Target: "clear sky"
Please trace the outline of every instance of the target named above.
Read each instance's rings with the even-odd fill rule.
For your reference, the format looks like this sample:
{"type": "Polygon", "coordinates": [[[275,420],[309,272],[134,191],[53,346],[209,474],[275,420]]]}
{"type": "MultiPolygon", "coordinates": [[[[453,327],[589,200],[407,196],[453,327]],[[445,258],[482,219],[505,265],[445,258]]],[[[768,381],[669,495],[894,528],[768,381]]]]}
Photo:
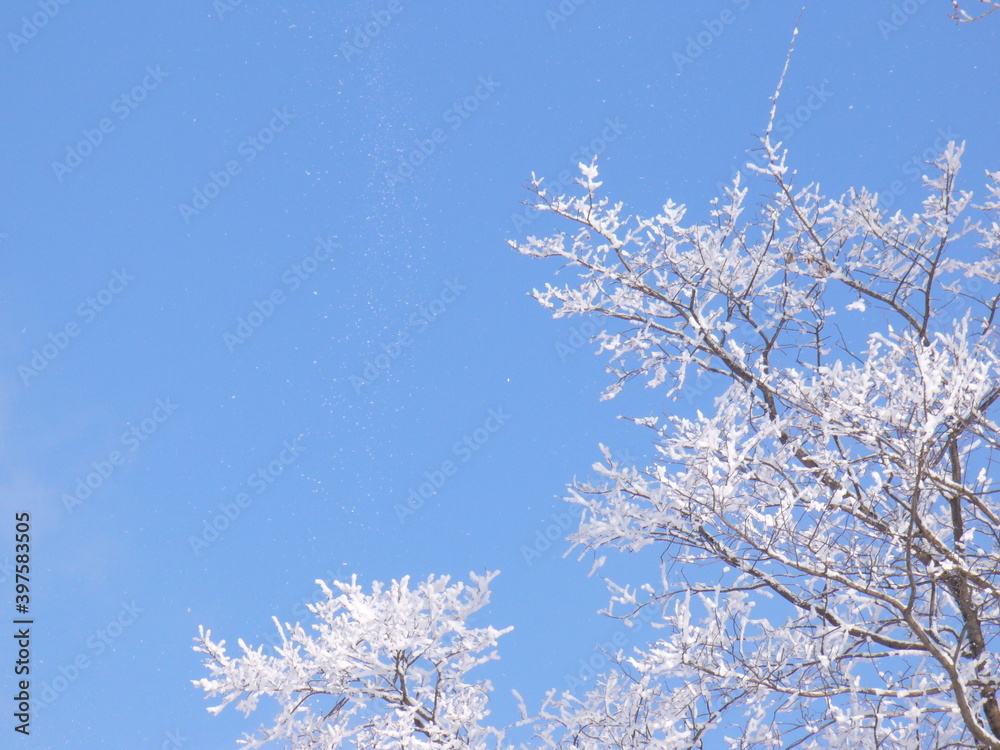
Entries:
{"type": "MultiPolygon", "coordinates": [[[[0,79],[9,113],[0,126],[4,159],[0,218],[0,584],[8,629],[13,628],[15,511],[31,514],[32,736],[14,734],[13,701],[5,697],[2,747],[225,748],[260,721],[229,709],[216,719],[190,680],[207,675],[191,645],[200,623],[228,641],[260,642],[273,632],[272,618],[301,621],[319,578],[379,579],[501,569],[487,621],[516,629],[501,640],[501,660],[482,673],[495,682],[498,720],[512,719],[511,687],[536,706],[547,687],[563,687],[602,643],[621,642],[625,628],[596,615],[607,594],[588,566],[539,541],[566,524],[565,484],[590,474],[602,443],[639,462],[649,451],[643,432],[616,417],[690,411],[699,404],[697,392],[673,404],[639,386],[610,402],[598,398],[610,379],[586,338],[594,323],[552,319],[525,293],[553,279],[558,267],[517,256],[506,243],[556,226],[524,211],[531,171],[558,180],[597,150],[608,194],[647,215],[672,198],[704,217],[708,201],[743,162],[763,127],[800,4],[731,0],[690,3],[499,0],[488,2],[384,0],[153,3],[12,0],[0,11],[0,79]],[[398,512],[422,485],[427,498],[413,514],[398,512]]],[[[816,177],[831,195],[865,184],[907,210],[919,206],[921,162],[949,138],[966,140],[966,187],[980,189],[983,169],[1000,169],[1000,18],[957,27],[948,0],[844,1],[809,4],[780,106],[778,128],[803,179],[816,177]]],[[[13,696],[16,642],[0,649],[3,696],[13,696]]]]}

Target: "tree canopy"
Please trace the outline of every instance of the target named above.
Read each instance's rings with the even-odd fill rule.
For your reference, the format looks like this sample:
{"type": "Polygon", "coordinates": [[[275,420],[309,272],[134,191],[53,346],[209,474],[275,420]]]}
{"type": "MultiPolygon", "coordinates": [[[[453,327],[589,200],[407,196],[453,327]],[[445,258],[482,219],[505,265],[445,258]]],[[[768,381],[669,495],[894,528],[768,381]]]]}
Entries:
{"type": "MultiPolygon", "coordinates": [[[[614,377],[606,399],[639,382],[662,394],[648,413],[630,418],[649,433],[653,451],[646,465],[624,465],[607,453],[601,481],[575,484],[568,499],[584,510],[572,540],[601,567],[608,553],[654,548],[661,561],[643,581],[609,581],[612,614],[628,618],[652,609],[658,637],[646,646],[614,655],[615,666],[584,694],[550,692],[543,706],[523,714],[539,748],[633,748],[1000,748],[1000,508],[992,476],[1000,446],[997,422],[1000,376],[996,329],[1000,290],[1000,172],[988,173],[985,191],[976,197],[959,180],[964,144],[950,143],[929,168],[921,210],[889,213],[867,188],[830,198],[794,172],[773,132],[774,108],[759,153],[699,221],[686,206],[668,199],[654,216],[631,215],[604,195],[596,162],[584,164],[575,194],[550,194],[541,178],[531,182],[536,208],[557,218],[566,230],[511,244],[528,257],[558,259],[573,279],[535,290],[534,297],[557,317],[586,316],[599,322],[595,342],[614,377]],[[678,414],[669,405],[691,388],[707,394],[695,415],[678,414]]],[[[487,725],[489,682],[466,682],[466,673],[490,660],[501,630],[468,628],[464,620],[487,601],[490,576],[472,576],[472,587],[432,578],[411,592],[406,579],[364,595],[353,581],[314,607],[316,635],[279,623],[283,642],[272,657],[241,644],[243,656],[234,660],[204,632],[199,641],[213,675],[196,684],[249,712],[263,694],[277,698],[282,712],[249,746],[282,737],[298,748],[371,747],[446,748],[504,746],[505,731],[487,725]]]]}

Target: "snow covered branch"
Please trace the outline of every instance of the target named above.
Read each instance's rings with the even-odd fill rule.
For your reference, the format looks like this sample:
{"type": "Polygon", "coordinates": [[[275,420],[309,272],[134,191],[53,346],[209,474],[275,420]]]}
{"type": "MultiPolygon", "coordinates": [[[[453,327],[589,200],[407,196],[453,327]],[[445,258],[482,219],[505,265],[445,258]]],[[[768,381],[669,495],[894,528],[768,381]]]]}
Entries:
{"type": "Polygon", "coordinates": [[[612,398],[635,379],[664,390],[663,412],[634,419],[655,431],[657,458],[647,467],[603,466],[604,482],[574,486],[568,499],[586,511],[573,541],[597,555],[608,547],[629,553],[655,545],[664,561],[655,578],[636,587],[610,582],[614,606],[661,608],[666,636],[622,662],[622,675],[606,677],[603,696],[555,701],[558,722],[574,737],[607,738],[633,710],[632,736],[670,748],[699,747],[707,735],[739,748],[999,748],[1000,508],[991,476],[1000,442],[996,420],[1000,373],[996,328],[1000,275],[999,174],[990,174],[984,203],[974,207],[972,194],[957,188],[963,145],[949,144],[937,160],[920,213],[889,215],[878,207],[877,196],[862,189],[831,200],[813,183],[798,186],[780,144],[764,135],[764,164],[748,164],[749,178],[769,187],[770,198],[750,214],[744,177],[739,175],[703,221],[688,221],[688,208],[668,200],[656,216],[622,218],[624,209],[604,196],[596,164],[581,165],[580,196],[552,196],[536,181],[537,208],[564,219],[573,231],[511,244],[526,256],[558,258],[577,274],[575,280],[533,292],[555,316],[591,315],[607,325],[595,338],[614,378],[604,397],[612,398]],[[713,383],[700,406],[711,414],[679,415],[669,408],[693,381],[713,383]]]}
{"type": "Polygon", "coordinates": [[[401,747],[416,750],[450,748],[485,748],[499,745],[503,734],[487,725],[490,682],[468,682],[467,672],[495,658],[496,640],[511,629],[469,628],[465,620],[489,602],[489,585],[496,573],[479,576],[470,573],[471,584],[449,584],[449,577],[431,577],[411,589],[407,577],[384,588],[377,581],[366,595],[356,581],[332,584],[337,593],[318,580],[328,599],[308,607],[318,618],[311,635],[300,625],[282,625],[275,619],[282,642],[270,655],[239,641],[241,656],[233,658],[226,653],[224,641],[213,642],[210,631],[201,629],[195,650],[203,654],[211,676],[193,682],[210,696],[222,696],[222,702],[209,710],[216,714],[232,703],[247,716],[257,708],[260,697],[274,698],[280,709],[275,721],[241,743],[247,748],[258,748],[273,740],[287,741],[292,749],[333,749],[349,744],[359,748],[401,747]]]}

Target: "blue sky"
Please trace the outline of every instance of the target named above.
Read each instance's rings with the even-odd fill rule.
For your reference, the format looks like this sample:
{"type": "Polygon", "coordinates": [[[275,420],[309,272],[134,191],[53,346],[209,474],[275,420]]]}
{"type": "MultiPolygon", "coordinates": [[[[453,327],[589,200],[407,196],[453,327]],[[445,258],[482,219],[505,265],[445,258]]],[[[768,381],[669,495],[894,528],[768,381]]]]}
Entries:
{"type": "MultiPolygon", "coordinates": [[[[0,489],[3,599],[13,613],[14,512],[30,511],[32,521],[32,679],[36,707],[30,739],[14,735],[9,709],[2,731],[24,747],[225,748],[258,723],[231,710],[213,718],[191,680],[206,674],[191,647],[199,623],[230,641],[260,642],[274,632],[270,619],[301,620],[318,578],[359,576],[363,581],[501,569],[487,621],[514,628],[491,669],[500,720],[512,718],[511,687],[535,706],[547,687],[563,687],[600,644],[621,642],[625,629],[596,615],[606,591],[583,563],[537,541],[565,523],[564,486],[600,459],[599,442],[639,461],[649,450],[644,434],[616,416],[691,411],[702,394],[663,404],[661,394],[635,387],[609,403],[598,398],[611,379],[587,342],[592,322],[552,319],[525,293],[552,280],[559,267],[518,256],[505,243],[556,226],[525,211],[523,186],[533,171],[557,180],[596,150],[608,194],[647,215],[671,197],[704,217],[708,201],[745,161],[764,125],[799,5],[742,0],[690,3],[364,0],[333,3],[192,0],[184,4],[16,0],[0,13],[0,77],[10,113],[1,126],[5,159],[0,218],[0,489]],[[417,512],[401,516],[395,509],[426,482],[439,484],[417,512]],[[229,528],[207,530],[229,509],[229,528]]],[[[956,26],[947,0],[847,1],[808,6],[778,113],[795,168],[836,195],[853,185],[889,193],[898,208],[917,208],[923,159],[948,138],[966,140],[966,186],[980,188],[982,169],[1000,169],[998,21],[956,26]]],[[[12,688],[15,651],[9,640],[2,654],[5,694],[12,688]]]]}

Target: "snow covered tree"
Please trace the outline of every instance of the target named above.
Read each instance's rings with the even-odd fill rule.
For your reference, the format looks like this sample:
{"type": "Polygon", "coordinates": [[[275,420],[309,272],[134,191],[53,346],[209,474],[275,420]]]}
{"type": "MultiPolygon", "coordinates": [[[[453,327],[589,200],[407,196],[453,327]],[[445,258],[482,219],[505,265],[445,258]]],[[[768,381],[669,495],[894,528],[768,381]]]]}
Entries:
{"type": "MultiPolygon", "coordinates": [[[[606,394],[610,398],[635,379],[665,391],[665,407],[693,388],[707,413],[635,416],[656,445],[655,457],[646,467],[625,466],[606,451],[601,483],[574,485],[569,499],[585,511],[573,541],[594,553],[598,570],[607,551],[659,550],[661,563],[647,582],[611,582],[611,615],[630,617],[650,607],[662,637],[632,653],[613,655],[617,666],[584,695],[551,692],[533,722],[538,748],[776,748],[884,750],[999,747],[1000,507],[991,475],[999,458],[997,314],[1000,294],[1000,172],[992,174],[981,202],[957,187],[963,145],[950,144],[934,165],[920,213],[889,215],[866,189],[825,199],[814,182],[799,186],[769,128],[762,140],[764,159],[747,165],[750,180],[768,193],[753,213],[745,208],[749,189],[739,175],[703,221],[686,222],[687,209],[669,200],[655,217],[628,217],[601,195],[596,165],[582,166],[579,196],[552,196],[535,180],[538,207],[575,226],[575,232],[513,243],[522,254],[559,260],[579,272],[572,282],[534,293],[556,316],[590,315],[610,326],[596,337],[616,377],[606,394]]],[[[406,579],[366,595],[353,580],[315,606],[314,636],[298,625],[279,627],[281,645],[269,656],[240,642],[241,657],[233,658],[205,631],[197,641],[212,675],[195,683],[211,695],[250,714],[263,696],[278,701],[277,719],[243,742],[250,749],[278,739],[297,749],[503,747],[504,731],[487,725],[489,682],[467,682],[468,671],[490,660],[501,630],[468,627],[465,621],[488,601],[489,576],[472,576],[472,587],[432,577],[412,591],[406,579]]]]}
{"type": "Polygon", "coordinates": [[[465,620],[489,602],[489,584],[496,572],[480,576],[471,574],[471,586],[460,582],[449,586],[449,577],[432,577],[410,589],[408,577],[385,588],[376,582],[368,595],[355,583],[333,583],[339,594],[318,580],[328,599],[308,607],[317,619],[312,636],[299,625],[284,625],[275,619],[282,642],[270,656],[239,641],[241,657],[227,656],[224,641],[213,642],[210,631],[201,630],[195,650],[205,654],[211,677],[194,681],[211,696],[223,696],[222,702],[209,710],[216,714],[235,700],[246,716],[256,709],[261,696],[275,699],[280,709],[274,723],[240,742],[245,748],[256,748],[276,739],[296,750],[324,750],[343,747],[429,749],[484,748],[499,744],[503,734],[485,724],[490,683],[466,681],[467,672],[493,658],[497,639],[511,629],[469,628],[465,620]]]}
{"type": "Polygon", "coordinates": [[[1000,748],[1000,505],[992,476],[1000,459],[997,315],[1000,293],[1000,172],[992,173],[980,203],[957,185],[963,145],[950,144],[933,166],[921,212],[888,214],[866,189],[827,199],[813,182],[800,185],[769,125],[762,139],[762,160],[746,165],[750,181],[765,197],[755,211],[747,210],[748,187],[739,175],[702,221],[687,221],[687,208],[669,200],[654,217],[627,216],[603,195],[596,165],[581,165],[580,195],[549,195],[542,180],[532,182],[538,206],[576,229],[511,245],[532,258],[558,258],[575,280],[533,293],[556,316],[595,315],[609,327],[595,338],[616,379],[604,395],[611,399],[634,379],[665,392],[662,412],[631,418],[651,433],[656,455],[644,468],[622,465],[606,454],[602,482],[574,485],[569,499],[585,511],[573,542],[592,552],[598,569],[609,551],[658,550],[660,565],[645,582],[608,582],[613,597],[608,612],[626,616],[652,606],[662,622],[662,638],[628,656],[586,696],[551,695],[542,711],[541,738],[551,747],[598,748],[1000,748]],[[668,404],[694,389],[704,413],[680,415],[668,404]]]}
{"type": "MultiPolygon", "coordinates": [[[[602,195],[596,164],[583,165],[577,195],[552,195],[535,179],[536,207],[575,229],[511,245],[529,257],[558,259],[575,277],[534,294],[556,316],[586,315],[607,327],[595,337],[614,377],[607,399],[637,380],[664,393],[653,413],[631,418],[650,435],[656,450],[646,466],[624,465],[605,450],[601,482],[575,484],[568,499],[583,508],[581,526],[570,538],[601,567],[608,553],[655,549],[660,561],[645,581],[610,581],[610,615],[628,618],[649,611],[661,637],[633,652],[613,654],[615,666],[583,695],[551,692],[532,721],[538,748],[862,750],[1000,749],[1000,501],[991,475],[1000,459],[1000,354],[997,333],[1000,292],[1000,172],[988,173],[985,194],[977,200],[957,185],[964,145],[950,144],[931,167],[920,212],[889,214],[865,188],[832,199],[789,169],[781,144],[773,139],[774,106],[760,154],[699,220],[688,220],[688,208],[669,199],[652,217],[630,216],[602,195]],[[694,391],[702,411],[686,414],[671,406],[694,391]],[[762,198],[754,209],[746,205],[751,186],[762,198]]],[[[490,576],[472,577],[472,588],[431,577],[411,592],[407,579],[364,595],[354,581],[312,608],[319,622],[312,637],[300,626],[279,626],[282,643],[271,657],[240,642],[241,658],[232,658],[204,631],[198,641],[213,676],[195,682],[205,691],[250,713],[263,695],[278,701],[278,718],[244,743],[251,748],[279,738],[297,749],[503,747],[505,732],[487,725],[489,682],[467,682],[468,671],[490,660],[501,630],[469,628],[464,621],[487,602],[490,576]]]]}

